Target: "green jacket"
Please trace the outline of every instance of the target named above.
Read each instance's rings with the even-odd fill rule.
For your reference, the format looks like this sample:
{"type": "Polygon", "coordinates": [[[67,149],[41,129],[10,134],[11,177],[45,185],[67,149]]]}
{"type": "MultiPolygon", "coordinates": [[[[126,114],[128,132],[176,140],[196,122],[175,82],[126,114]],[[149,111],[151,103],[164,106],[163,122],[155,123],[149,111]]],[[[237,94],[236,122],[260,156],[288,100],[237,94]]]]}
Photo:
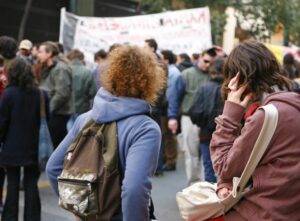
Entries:
{"type": "Polygon", "coordinates": [[[188,115],[190,109],[193,103],[196,93],[202,84],[206,82],[210,79],[208,73],[205,73],[195,66],[194,66],[187,69],[182,72],[182,76],[185,83],[185,90],[184,94],[181,109],[182,107],[182,114],[187,115],[188,115]]]}
{"type": "Polygon", "coordinates": [[[72,87],[73,93],[74,105],[75,113],[81,114],[82,113],[89,111],[91,108],[91,99],[93,99],[97,91],[96,87],[96,83],[94,79],[94,77],[90,70],[87,68],[82,64],[81,64],[79,60],[73,60],[70,65],[72,69],[72,77],[73,81],[72,87]]]}
{"type": "Polygon", "coordinates": [[[48,95],[50,99],[50,110],[51,114],[68,115],[73,114],[72,101],[72,73],[70,67],[63,62],[59,61],[53,65],[44,69],[41,76],[40,88],[48,92],[48,95]]]}

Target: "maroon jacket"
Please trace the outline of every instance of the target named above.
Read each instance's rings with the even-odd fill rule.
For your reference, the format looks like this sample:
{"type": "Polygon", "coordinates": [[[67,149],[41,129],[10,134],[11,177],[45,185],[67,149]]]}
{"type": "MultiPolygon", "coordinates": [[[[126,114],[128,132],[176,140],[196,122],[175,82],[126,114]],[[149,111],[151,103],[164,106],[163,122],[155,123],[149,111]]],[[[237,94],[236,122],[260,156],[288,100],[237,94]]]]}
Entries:
{"type": "MultiPolygon", "coordinates": [[[[292,92],[281,92],[271,94],[264,100],[264,104],[272,103],[276,106],[279,112],[279,119],[277,128],[266,152],[252,176],[252,188],[238,204],[225,216],[225,220],[233,221],[250,220],[256,221],[283,220],[295,220],[300,219],[300,95],[292,92]]],[[[217,128],[213,136],[211,143],[211,152],[213,165],[216,172],[220,179],[218,188],[227,187],[231,185],[232,178],[236,176],[241,176],[243,170],[248,160],[262,126],[264,118],[264,111],[260,109],[255,112],[252,116],[248,118],[243,129],[241,123],[244,112],[244,108],[237,104],[227,101],[225,104],[223,114],[216,118],[217,128]]]]}

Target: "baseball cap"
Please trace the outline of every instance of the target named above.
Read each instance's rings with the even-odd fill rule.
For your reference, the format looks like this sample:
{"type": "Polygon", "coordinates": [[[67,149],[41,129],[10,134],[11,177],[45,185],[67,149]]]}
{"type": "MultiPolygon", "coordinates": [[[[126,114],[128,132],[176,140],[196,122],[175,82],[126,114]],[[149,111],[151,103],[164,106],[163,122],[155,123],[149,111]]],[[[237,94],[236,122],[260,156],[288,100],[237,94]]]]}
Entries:
{"type": "Polygon", "coordinates": [[[27,39],[25,39],[21,41],[19,47],[19,49],[22,49],[31,50],[31,49],[33,45],[31,41],[27,39]]]}

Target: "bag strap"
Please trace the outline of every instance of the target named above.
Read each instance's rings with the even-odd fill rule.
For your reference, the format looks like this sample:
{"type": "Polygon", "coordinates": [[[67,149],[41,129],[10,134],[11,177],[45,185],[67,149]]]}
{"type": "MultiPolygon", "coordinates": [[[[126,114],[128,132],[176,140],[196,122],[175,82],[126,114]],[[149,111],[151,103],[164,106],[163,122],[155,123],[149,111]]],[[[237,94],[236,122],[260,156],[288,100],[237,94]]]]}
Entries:
{"type": "Polygon", "coordinates": [[[250,156],[250,157],[242,174],[241,177],[236,180],[233,180],[233,188],[232,193],[235,198],[241,191],[243,191],[262,157],[264,154],[273,136],[277,126],[278,120],[278,112],[277,108],[273,105],[269,104],[264,106],[260,107],[260,109],[264,109],[265,113],[264,121],[263,125],[250,156]]]}
{"type": "MultiPolygon", "coordinates": [[[[66,155],[70,152],[74,151],[75,148],[77,143],[80,139],[80,138],[85,131],[85,130],[94,125],[98,125],[97,124],[93,119],[89,119],[80,130],[74,140],[72,144],[70,145],[65,154],[66,155]]],[[[103,127],[104,128],[106,124],[102,123],[104,124],[100,124],[100,128],[99,128],[98,132],[101,131],[103,131],[103,127]]]]}
{"type": "Polygon", "coordinates": [[[38,90],[40,91],[40,116],[41,118],[45,118],[46,117],[45,106],[45,99],[44,94],[42,90],[38,90]]]}

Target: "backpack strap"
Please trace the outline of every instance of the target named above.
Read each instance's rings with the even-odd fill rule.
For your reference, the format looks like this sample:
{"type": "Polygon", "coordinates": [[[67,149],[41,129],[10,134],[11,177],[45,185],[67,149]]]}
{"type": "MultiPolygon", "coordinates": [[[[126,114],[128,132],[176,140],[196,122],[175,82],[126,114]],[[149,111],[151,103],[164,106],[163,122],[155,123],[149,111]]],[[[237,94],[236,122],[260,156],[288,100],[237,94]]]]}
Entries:
{"type": "MultiPolygon", "coordinates": [[[[94,124],[96,125],[97,123],[92,119],[88,120],[88,121],[79,132],[73,142],[72,145],[69,146],[68,150],[67,150],[65,155],[69,154],[67,153],[70,152],[74,151],[74,147],[75,148],[77,143],[82,135],[85,131],[86,129],[90,127],[94,124]]],[[[100,128],[101,129],[103,128],[105,124],[102,124],[100,128]]]]}

